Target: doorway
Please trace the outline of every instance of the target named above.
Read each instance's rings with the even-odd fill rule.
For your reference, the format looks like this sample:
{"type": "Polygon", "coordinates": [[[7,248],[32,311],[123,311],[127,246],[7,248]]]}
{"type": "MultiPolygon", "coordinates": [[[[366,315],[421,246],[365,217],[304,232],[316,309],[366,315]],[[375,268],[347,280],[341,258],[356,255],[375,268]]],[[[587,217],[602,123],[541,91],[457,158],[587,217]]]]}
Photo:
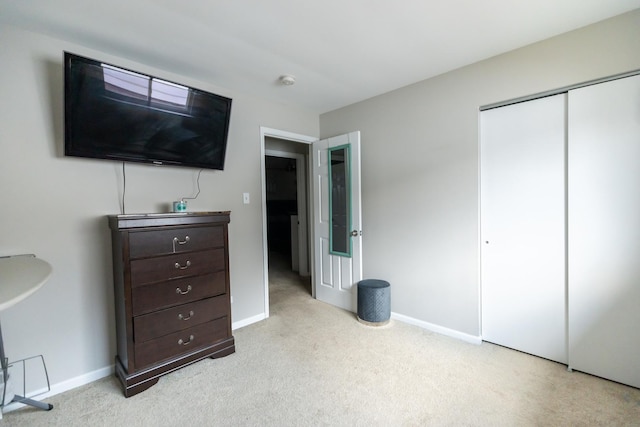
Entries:
{"type": "Polygon", "coordinates": [[[270,279],[282,282],[301,284],[309,295],[314,296],[312,279],[310,273],[311,269],[312,251],[310,243],[311,229],[310,212],[309,155],[309,147],[317,138],[261,127],[263,192],[262,196],[263,208],[263,239],[265,294],[265,317],[269,317],[270,279]]]}
{"type": "Polygon", "coordinates": [[[267,150],[264,160],[265,164],[267,230],[268,251],[271,262],[275,262],[277,257],[277,264],[301,275],[308,276],[308,259],[306,217],[306,196],[304,175],[297,172],[304,167],[304,156],[298,156],[267,150]]]}

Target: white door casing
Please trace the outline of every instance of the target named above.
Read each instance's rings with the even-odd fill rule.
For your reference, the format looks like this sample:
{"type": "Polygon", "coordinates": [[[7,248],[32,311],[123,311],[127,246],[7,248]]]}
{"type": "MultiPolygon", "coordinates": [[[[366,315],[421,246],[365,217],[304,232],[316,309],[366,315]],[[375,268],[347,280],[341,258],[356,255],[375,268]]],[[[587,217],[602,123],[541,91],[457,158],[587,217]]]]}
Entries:
{"type": "Polygon", "coordinates": [[[362,245],[360,147],[360,133],[358,131],[314,142],[311,146],[313,163],[313,215],[314,269],[315,295],[317,299],[350,311],[355,312],[357,299],[357,284],[362,278],[362,245]],[[352,238],[352,252],[351,257],[339,256],[330,253],[329,248],[330,241],[329,182],[329,148],[350,145],[351,209],[351,229],[357,232],[352,238]]]}
{"type": "Polygon", "coordinates": [[[566,295],[565,250],[566,225],[565,204],[565,116],[566,94],[553,96],[485,111],[481,115],[481,269],[482,339],[488,341],[566,364],[566,295]]]}

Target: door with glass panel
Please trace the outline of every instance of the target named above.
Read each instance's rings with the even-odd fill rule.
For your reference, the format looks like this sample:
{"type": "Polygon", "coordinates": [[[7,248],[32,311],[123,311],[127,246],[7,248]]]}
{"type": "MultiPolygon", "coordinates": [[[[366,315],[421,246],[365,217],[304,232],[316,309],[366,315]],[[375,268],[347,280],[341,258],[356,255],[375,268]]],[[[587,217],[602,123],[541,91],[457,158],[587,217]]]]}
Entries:
{"type": "Polygon", "coordinates": [[[356,283],[362,279],[362,238],[361,215],[360,166],[360,132],[353,132],[347,134],[315,142],[312,147],[313,154],[314,240],[314,277],[316,298],[323,301],[350,311],[356,311],[356,283]]]}

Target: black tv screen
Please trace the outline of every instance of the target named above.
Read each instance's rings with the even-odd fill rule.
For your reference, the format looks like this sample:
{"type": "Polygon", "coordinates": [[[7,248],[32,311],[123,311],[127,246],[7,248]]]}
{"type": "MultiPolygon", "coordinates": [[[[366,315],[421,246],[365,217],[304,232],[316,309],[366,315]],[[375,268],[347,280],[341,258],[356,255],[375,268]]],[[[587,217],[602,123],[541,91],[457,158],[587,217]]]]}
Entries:
{"type": "Polygon", "coordinates": [[[228,98],[94,60],[65,52],[64,56],[65,72],[65,156],[72,156],[169,165],[174,165],[223,170],[224,166],[232,99],[228,98]]]}

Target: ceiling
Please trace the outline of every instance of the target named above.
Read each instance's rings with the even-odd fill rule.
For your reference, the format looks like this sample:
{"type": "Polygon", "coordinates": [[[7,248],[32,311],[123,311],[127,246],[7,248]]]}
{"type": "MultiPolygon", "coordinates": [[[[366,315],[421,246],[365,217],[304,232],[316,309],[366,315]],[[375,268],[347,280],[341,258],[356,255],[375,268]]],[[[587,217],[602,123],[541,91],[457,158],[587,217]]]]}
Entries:
{"type": "Polygon", "coordinates": [[[109,54],[208,83],[235,93],[243,93],[319,113],[327,112],[434,76],[640,7],[640,0],[352,0],[100,0],[0,0],[0,25],[7,23],[86,46],[109,54]],[[285,74],[295,75],[297,82],[292,86],[279,85],[278,78],[285,74]]]}

